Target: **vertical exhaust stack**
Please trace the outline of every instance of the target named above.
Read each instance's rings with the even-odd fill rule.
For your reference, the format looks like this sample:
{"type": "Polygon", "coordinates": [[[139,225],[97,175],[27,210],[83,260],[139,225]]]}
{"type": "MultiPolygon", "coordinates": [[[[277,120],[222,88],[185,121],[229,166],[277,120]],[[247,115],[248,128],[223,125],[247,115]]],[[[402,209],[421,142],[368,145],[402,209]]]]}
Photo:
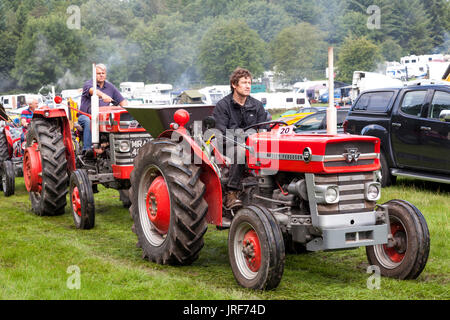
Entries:
{"type": "Polygon", "coordinates": [[[333,47],[328,47],[328,60],[329,64],[328,68],[329,90],[329,105],[327,109],[327,135],[337,135],[337,113],[336,108],[334,102],[334,66],[333,47]]]}
{"type": "Polygon", "coordinates": [[[99,104],[99,98],[97,95],[97,91],[96,70],[96,65],[94,62],[93,67],[93,93],[91,97],[91,125],[92,139],[92,143],[95,149],[98,146],[99,142],[99,128],[98,124],[99,104]]]}

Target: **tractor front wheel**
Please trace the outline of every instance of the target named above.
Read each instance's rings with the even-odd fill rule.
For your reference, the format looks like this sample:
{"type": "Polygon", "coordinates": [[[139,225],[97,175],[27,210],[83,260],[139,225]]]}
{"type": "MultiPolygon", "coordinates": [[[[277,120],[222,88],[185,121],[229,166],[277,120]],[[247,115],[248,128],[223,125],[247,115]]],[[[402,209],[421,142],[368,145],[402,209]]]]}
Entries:
{"type": "Polygon", "coordinates": [[[76,170],[71,174],[70,181],[70,198],[72,206],[72,213],[75,225],[79,229],[90,229],[94,227],[95,223],[95,206],[92,185],[87,174],[85,170],[76,170]]]}
{"type": "Polygon", "coordinates": [[[285,255],[285,250],[283,237],[277,222],[271,213],[265,208],[254,206],[241,208],[232,221],[228,239],[228,244],[229,258],[233,273],[237,282],[244,287],[259,290],[269,290],[277,287],[281,280],[284,269],[285,255]]]}
{"type": "Polygon", "coordinates": [[[7,160],[2,163],[0,170],[0,173],[2,189],[4,193],[5,196],[8,197],[14,194],[15,190],[15,174],[14,165],[11,161],[7,160]]]}
{"type": "Polygon", "coordinates": [[[207,201],[203,198],[206,188],[200,179],[201,167],[191,162],[187,165],[185,160],[191,160],[183,154],[183,150],[179,144],[168,139],[161,138],[153,140],[140,149],[138,154],[134,161],[134,169],[131,175],[131,184],[130,193],[131,205],[129,210],[134,222],[132,230],[137,234],[138,245],[143,251],[143,258],[160,264],[181,265],[189,265],[197,259],[204,244],[203,237],[207,229],[206,215],[208,208],[207,201]]]}
{"type": "Polygon", "coordinates": [[[366,251],[369,263],[378,266],[383,276],[401,279],[414,279],[418,277],[425,267],[428,258],[430,246],[430,237],[428,228],[425,219],[421,213],[415,206],[404,200],[392,200],[384,204],[388,207],[388,213],[390,221],[390,229],[393,239],[390,245],[386,244],[366,247],[366,251]]]}
{"type": "Polygon", "coordinates": [[[9,159],[10,157],[9,155],[8,144],[4,130],[5,129],[1,130],[0,131],[0,163],[4,161],[9,159]]]}
{"type": "Polygon", "coordinates": [[[120,200],[122,203],[124,208],[129,208],[131,205],[131,203],[129,195],[129,189],[122,189],[117,191],[119,191],[120,200]]]}

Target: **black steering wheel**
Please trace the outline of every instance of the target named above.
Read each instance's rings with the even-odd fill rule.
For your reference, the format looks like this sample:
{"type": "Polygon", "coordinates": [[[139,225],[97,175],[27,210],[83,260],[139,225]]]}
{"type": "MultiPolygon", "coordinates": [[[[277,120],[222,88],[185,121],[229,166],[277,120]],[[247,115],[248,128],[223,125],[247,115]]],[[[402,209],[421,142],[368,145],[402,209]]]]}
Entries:
{"type": "Polygon", "coordinates": [[[245,131],[252,128],[259,128],[257,127],[272,125],[269,127],[269,131],[271,131],[276,125],[280,125],[287,126],[289,125],[285,122],[280,120],[270,120],[272,121],[268,121],[255,124],[248,126],[243,129],[245,131]]]}

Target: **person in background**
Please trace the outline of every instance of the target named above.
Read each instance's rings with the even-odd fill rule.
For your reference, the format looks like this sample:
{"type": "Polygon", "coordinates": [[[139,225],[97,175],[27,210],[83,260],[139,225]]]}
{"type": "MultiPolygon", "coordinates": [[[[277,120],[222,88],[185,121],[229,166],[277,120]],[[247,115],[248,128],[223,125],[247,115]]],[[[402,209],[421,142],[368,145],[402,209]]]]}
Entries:
{"type": "Polygon", "coordinates": [[[28,108],[22,111],[21,116],[21,124],[24,129],[24,133],[25,132],[27,131],[32,118],[35,110],[38,106],[38,100],[34,98],[28,101],[27,100],[28,106],[28,108]]]}
{"type": "MultiPolygon", "coordinates": [[[[103,64],[96,65],[97,96],[100,98],[99,103],[99,107],[107,106],[111,103],[118,104],[123,107],[128,105],[127,100],[122,96],[120,92],[113,84],[106,80],[107,74],[107,67],[103,64]]],[[[83,129],[83,147],[82,152],[88,157],[93,157],[91,126],[91,119],[87,116],[79,113],[78,122],[83,129]]],[[[84,83],[81,101],[80,111],[91,115],[91,97],[93,94],[93,80],[89,80],[84,83]]]]}

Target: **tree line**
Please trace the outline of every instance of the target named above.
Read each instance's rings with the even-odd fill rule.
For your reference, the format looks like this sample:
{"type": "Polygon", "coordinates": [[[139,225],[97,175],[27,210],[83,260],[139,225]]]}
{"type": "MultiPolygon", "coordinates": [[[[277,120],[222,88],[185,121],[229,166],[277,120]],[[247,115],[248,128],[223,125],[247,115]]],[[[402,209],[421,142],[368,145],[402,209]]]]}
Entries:
{"type": "Polygon", "coordinates": [[[0,92],[13,91],[35,91],[47,84],[55,85],[58,90],[79,87],[90,77],[91,62],[105,63],[108,67],[108,78],[115,83],[126,81],[143,81],[147,83],[171,83],[179,87],[189,87],[195,84],[226,84],[230,73],[238,66],[249,68],[256,78],[266,70],[274,70],[277,77],[287,83],[309,79],[324,78],[327,64],[327,46],[335,46],[337,80],[349,82],[353,70],[373,71],[382,60],[393,61],[410,54],[450,53],[450,3],[446,0],[193,0],[44,0],[10,1],[0,0],[0,92]]]}

